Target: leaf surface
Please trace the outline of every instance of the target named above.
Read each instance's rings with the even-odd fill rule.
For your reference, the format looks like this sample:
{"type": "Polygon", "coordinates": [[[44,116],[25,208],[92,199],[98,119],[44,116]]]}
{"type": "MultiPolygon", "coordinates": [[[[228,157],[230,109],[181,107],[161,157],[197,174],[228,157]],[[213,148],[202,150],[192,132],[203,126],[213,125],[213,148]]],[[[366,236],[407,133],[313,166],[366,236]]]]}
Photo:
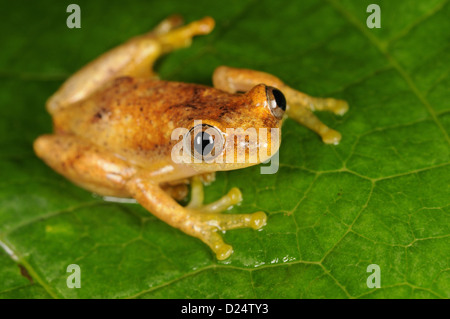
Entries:
{"type": "Polygon", "coordinates": [[[118,2],[80,1],[82,29],[68,29],[65,24],[68,1],[9,2],[4,9],[9,13],[0,20],[2,47],[0,54],[0,171],[0,242],[5,250],[0,253],[0,298],[400,298],[450,298],[449,138],[450,120],[449,72],[450,8],[448,1],[376,1],[381,7],[381,29],[366,28],[367,6],[375,1],[336,0],[291,2],[265,1],[187,2],[132,1],[125,6],[118,2]],[[315,96],[331,96],[348,100],[350,111],[343,118],[321,112],[317,114],[326,124],[342,133],[342,142],[337,146],[324,145],[315,134],[289,120],[284,123],[279,172],[273,175],[261,175],[259,166],[218,174],[216,182],[206,188],[206,201],[213,201],[235,186],[241,189],[245,201],[229,213],[266,211],[269,216],[268,224],[261,232],[245,229],[226,232],[225,240],[234,246],[234,254],[226,261],[218,262],[204,244],[161,222],[138,205],[106,202],[75,186],[51,170],[33,154],[32,143],[37,136],[51,132],[51,119],[44,107],[46,99],[75,71],[100,54],[133,36],[148,31],[161,20],[174,13],[181,13],[188,22],[209,15],[217,20],[213,34],[195,39],[191,47],[170,54],[157,62],[157,69],[163,79],[210,84],[212,71],[219,65],[256,69],[277,75],[291,86],[315,96]],[[69,264],[78,264],[82,270],[81,289],[69,289],[66,283],[69,264]],[[381,270],[381,289],[369,289],[366,284],[369,264],[378,264],[381,270]]]}

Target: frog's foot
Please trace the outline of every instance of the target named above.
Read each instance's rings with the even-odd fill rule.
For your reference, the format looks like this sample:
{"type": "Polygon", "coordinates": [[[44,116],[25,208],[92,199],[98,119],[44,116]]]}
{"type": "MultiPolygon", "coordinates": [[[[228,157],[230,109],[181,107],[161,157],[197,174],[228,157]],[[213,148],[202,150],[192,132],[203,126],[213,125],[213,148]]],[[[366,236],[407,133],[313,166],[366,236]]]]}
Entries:
{"type": "Polygon", "coordinates": [[[201,213],[195,210],[189,210],[190,212],[187,217],[184,227],[188,228],[183,230],[187,233],[202,240],[205,243],[214,251],[218,260],[223,260],[229,257],[233,251],[232,247],[224,242],[219,232],[229,230],[241,228],[248,228],[259,229],[265,225],[266,225],[267,215],[263,212],[257,212],[250,214],[231,214],[209,213],[201,213]]]}
{"type": "Polygon", "coordinates": [[[295,120],[299,123],[314,131],[322,137],[322,141],[327,144],[339,144],[341,138],[341,134],[322,123],[312,112],[315,111],[330,111],[337,115],[344,115],[348,110],[348,104],[346,101],[329,98],[321,98],[313,97],[284,85],[283,85],[282,89],[285,95],[289,105],[287,111],[288,116],[295,120]]]}
{"type": "Polygon", "coordinates": [[[314,131],[321,136],[324,143],[329,144],[338,144],[341,139],[341,134],[338,132],[328,127],[319,120],[312,112],[315,111],[330,111],[337,115],[344,115],[349,109],[347,101],[330,98],[321,98],[313,97],[284,85],[283,84],[282,89],[286,97],[289,106],[287,112],[288,116],[292,118],[298,122],[314,131]]]}
{"type": "Polygon", "coordinates": [[[192,228],[197,234],[194,236],[199,238],[208,245],[216,254],[218,260],[223,260],[229,257],[232,252],[232,247],[224,242],[218,232],[228,230],[240,228],[249,228],[258,229],[266,225],[267,215],[263,212],[258,212],[251,214],[220,214],[225,210],[242,201],[242,194],[238,188],[232,188],[227,195],[212,203],[203,206],[204,191],[203,193],[203,185],[200,177],[193,177],[191,184],[191,201],[186,207],[190,213],[189,215],[193,224],[192,228]]]}
{"type": "Polygon", "coordinates": [[[193,36],[200,35],[205,35],[209,33],[214,29],[215,23],[214,19],[210,17],[205,17],[205,18],[192,22],[187,25],[172,29],[168,32],[162,33],[158,36],[158,40],[162,47],[162,53],[166,53],[182,47],[187,47],[191,44],[193,36]]]}
{"type": "Polygon", "coordinates": [[[287,114],[291,118],[315,132],[321,136],[323,142],[327,144],[333,144],[337,145],[341,139],[341,134],[325,125],[308,108],[301,104],[293,104],[288,105],[287,114]]]}
{"type": "Polygon", "coordinates": [[[343,116],[348,110],[349,108],[347,101],[337,99],[329,98],[323,98],[309,97],[308,95],[307,103],[308,107],[313,111],[317,110],[320,111],[330,111],[337,115],[343,116]]]}
{"type": "Polygon", "coordinates": [[[340,133],[338,131],[331,129],[327,127],[326,131],[323,133],[318,132],[321,136],[323,142],[327,144],[331,144],[338,145],[342,137],[340,133]]]}
{"type": "Polygon", "coordinates": [[[239,202],[241,197],[240,192],[238,197],[235,190],[230,191],[231,194],[224,196],[224,203],[220,200],[215,203],[220,203],[213,207],[209,205],[201,206],[201,202],[197,199],[197,205],[192,205],[189,207],[182,207],[177,203],[156,183],[150,181],[144,172],[136,175],[126,183],[126,189],[130,195],[157,217],[170,225],[179,229],[189,235],[198,238],[208,245],[215,253],[218,260],[223,260],[229,257],[233,250],[231,246],[225,243],[220,235],[220,231],[223,231],[240,228],[249,228],[258,229],[264,226],[267,218],[265,212],[258,212],[251,214],[222,214],[218,212],[230,206],[230,204],[239,202]]]}
{"type": "Polygon", "coordinates": [[[184,21],[181,15],[172,15],[160,22],[149,34],[159,35],[163,35],[180,26],[183,25],[184,21]]]}

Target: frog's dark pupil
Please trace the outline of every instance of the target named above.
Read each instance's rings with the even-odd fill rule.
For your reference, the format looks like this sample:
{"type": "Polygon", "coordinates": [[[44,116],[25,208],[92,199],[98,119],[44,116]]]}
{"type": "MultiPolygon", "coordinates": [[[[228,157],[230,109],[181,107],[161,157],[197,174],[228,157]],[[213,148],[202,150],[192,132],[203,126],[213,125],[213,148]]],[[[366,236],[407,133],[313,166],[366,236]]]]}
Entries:
{"type": "Polygon", "coordinates": [[[276,89],[273,89],[272,93],[274,97],[278,107],[280,107],[284,112],[286,109],[286,101],[285,97],[281,91],[276,89]]]}
{"type": "Polygon", "coordinates": [[[205,132],[201,132],[196,135],[194,142],[194,145],[195,151],[203,156],[208,155],[212,150],[214,143],[213,139],[212,139],[211,135],[205,132]]]}

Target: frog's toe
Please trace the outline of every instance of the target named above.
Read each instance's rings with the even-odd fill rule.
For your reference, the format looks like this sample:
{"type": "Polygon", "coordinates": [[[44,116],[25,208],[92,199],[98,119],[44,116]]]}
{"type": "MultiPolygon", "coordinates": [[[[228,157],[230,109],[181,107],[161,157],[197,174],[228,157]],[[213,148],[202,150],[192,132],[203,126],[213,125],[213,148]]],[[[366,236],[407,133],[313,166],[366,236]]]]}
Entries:
{"type": "Polygon", "coordinates": [[[220,235],[216,232],[210,232],[203,240],[213,251],[216,255],[217,260],[224,260],[228,258],[233,252],[233,250],[232,246],[225,243],[220,235]]]}
{"type": "Polygon", "coordinates": [[[262,227],[266,224],[267,217],[265,213],[262,211],[250,214],[221,214],[222,212],[227,210],[233,206],[240,203],[243,199],[241,191],[238,188],[234,187],[228,193],[218,200],[212,203],[205,205],[190,207],[192,211],[203,215],[204,219],[209,225],[213,225],[222,230],[227,230],[239,228],[249,228],[258,229],[262,227]]]}
{"type": "Polygon", "coordinates": [[[198,35],[204,35],[208,34],[214,29],[215,23],[214,19],[210,17],[205,17],[199,20],[195,21],[194,21],[176,30],[179,34],[175,35],[177,36],[181,39],[182,38],[186,39],[191,38],[198,35]]]}
{"type": "Polygon", "coordinates": [[[238,188],[234,187],[228,193],[218,200],[212,203],[205,205],[200,206],[195,208],[198,212],[207,213],[220,213],[241,202],[242,200],[242,193],[238,188]]]}
{"type": "Polygon", "coordinates": [[[336,115],[340,115],[341,116],[345,114],[348,111],[349,107],[348,103],[346,101],[342,100],[336,100],[336,104],[334,109],[333,111],[336,115]]]}
{"type": "Polygon", "coordinates": [[[204,34],[208,34],[214,29],[215,23],[214,19],[210,17],[204,17],[204,18],[193,23],[194,27],[197,31],[196,35],[197,34],[200,35],[204,34]]]}
{"type": "Polygon", "coordinates": [[[222,230],[228,230],[240,228],[252,228],[256,230],[261,228],[266,225],[267,221],[267,216],[264,212],[260,211],[255,213],[247,214],[228,214],[220,215],[222,218],[220,225],[222,230]]]}
{"type": "Polygon", "coordinates": [[[177,14],[174,14],[165,19],[158,24],[152,32],[157,35],[160,35],[165,34],[178,27],[184,24],[184,21],[181,15],[177,14]]]}
{"type": "Polygon", "coordinates": [[[228,258],[233,252],[232,246],[231,246],[227,244],[223,244],[223,245],[219,247],[219,248],[216,252],[216,258],[219,260],[224,260],[228,258]]]}
{"type": "Polygon", "coordinates": [[[197,228],[202,229],[206,232],[213,230],[218,230],[223,231],[236,229],[243,228],[251,228],[256,230],[261,228],[266,225],[267,221],[267,215],[261,211],[256,212],[248,214],[218,214],[214,213],[210,214],[200,213],[194,212],[196,216],[192,218],[193,222],[197,228]]]}
{"type": "Polygon", "coordinates": [[[190,218],[189,224],[194,236],[199,238],[211,248],[215,253],[218,260],[223,260],[229,257],[233,251],[231,246],[225,243],[218,231],[223,231],[241,228],[248,228],[259,229],[265,225],[267,221],[267,215],[263,212],[258,212],[250,214],[207,214],[195,212],[190,218]]]}
{"type": "Polygon", "coordinates": [[[253,229],[257,230],[261,228],[267,224],[267,216],[264,212],[260,211],[259,212],[253,213],[251,218],[250,225],[253,229]]]}
{"type": "Polygon", "coordinates": [[[329,144],[331,144],[338,145],[341,139],[341,134],[335,130],[329,129],[327,131],[321,134],[322,139],[324,143],[329,144]]]}
{"type": "Polygon", "coordinates": [[[184,231],[189,234],[200,239],[210,247],[215,253],[218,260],[223,260],[229,257],[233,251],[232,247],[224,242],[219,231],[224,231],[241,228],[246,228],[259,229],[265,225],[267,221],[267,217],[265,213],[260,211],[250,214],[222,214],[222,212],[239,203],[242,201],[242,193],[238,188],[234,187],[228,193],[218,200],[207,205],[203,205],[203,200],[204,194],[202,181],[199,176],[194,176],[191,181],[191,202],[185,207],[188,214],[184,226],[184,231]]]}
{"type": "Polygon", "coordinates": [[[248,228],[259,229],[266,225],[267,221],[267,217],[265,213],[261,211],[249,214],[218,214],[209,220],[209,224],[210,223],[217,226],[221,230],[229,230],[241,228],[248,228]]]}

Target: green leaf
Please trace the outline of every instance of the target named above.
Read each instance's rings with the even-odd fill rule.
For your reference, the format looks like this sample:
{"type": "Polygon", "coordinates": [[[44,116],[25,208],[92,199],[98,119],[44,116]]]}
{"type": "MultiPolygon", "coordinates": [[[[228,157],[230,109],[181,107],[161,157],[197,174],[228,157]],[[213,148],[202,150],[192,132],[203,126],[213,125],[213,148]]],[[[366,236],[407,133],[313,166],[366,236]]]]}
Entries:
{"type": "Polygon", "coordinates": [[[191,2],[179,0],[168,2],[135,1],[127,3],[104,1],[77,1],[81,8],[82,29],[68,29],[65,24],[68,1],[15,1],[4,5],[0,28],[2,47],[0,54],[0,171],[0,242],[5,251],[0,253],[0,298],[9,298],[401,298],[450,298],[449,136],[450,120],[449,70],[450,6],[446,0],[414,1],[346,0],[262,1],[191,2]],[[324,145],[314,133],[290,120],[284,123],[279,172],[273,175],[261,175],[257,167],[217,174],[217,182],[206,188],[206,201],[213,201],[235,186],[242,190],[244,202],[229,213],[265,211],[269,214],[268,224],[261,232],[245,229],[226,232],[225,239],[236,250],[229,260],[218,262],[207,246],[160,221],[138,205],[106,202],[75,186],[54,172],[34,155],[31,142],[38,136],[51,131],[51,119],[44,107],[46,100],[66,78],[93,58],[133,36],[145,32],[172,13],[181,13],[188,22],[209,15],[216,19],[216,30],[210,35],[196,38],[191,47],[170,54],[158,62],[157,68],[164,79],[210,84],[212,71],[219,65],[256,69],[277,75],[291,86],[315,96],[331,96],[348,100],[350,111],[343,117],[322,113],[317,114],[326,124],[342,132],[342,142],[337,146],[324,145]],[[367,5],[375,2],[381,7],[381,29],[367,29],[367,5]],[[68,289],[66,282],[70,263],[81,267],[81,289],[68,289]],[[381,288],[367,288],[369,264],[380,265],[381,288]]]}

